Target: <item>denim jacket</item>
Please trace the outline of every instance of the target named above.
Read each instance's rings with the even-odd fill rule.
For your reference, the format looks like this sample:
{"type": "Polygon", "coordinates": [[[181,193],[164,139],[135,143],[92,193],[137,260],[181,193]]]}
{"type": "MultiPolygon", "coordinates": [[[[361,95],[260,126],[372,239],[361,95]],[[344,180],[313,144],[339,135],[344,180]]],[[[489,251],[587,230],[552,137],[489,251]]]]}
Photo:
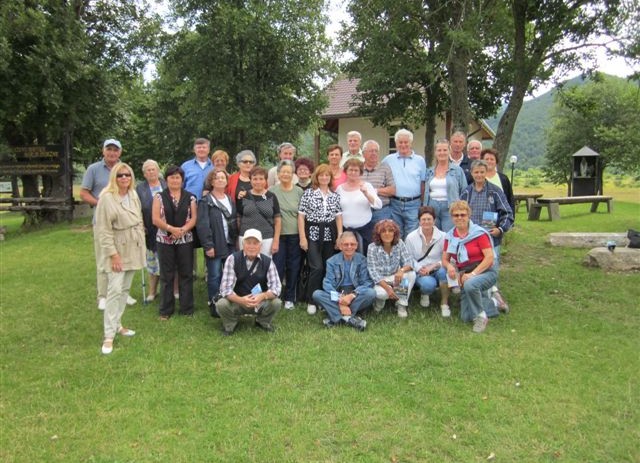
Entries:
{"type": "MultiPolygon", "coordinates": [[[[337,291],[343,286],[345,267],[345,261],[343,253],[338,253],[326,261],[326,274],[323,280],[323,289],[328,292],[337,291]]],[[[351,261],[350,270],[350,274],[351,280],[357,295],[365,289],[373,287],[373,281],[370,276],[367,267],[367,261],[366,257],[359,253],[355,253],[351,261]]]]}
{"type": "MultiPolygon", "coordinates": [[[[460,196],[467,186],[467,180],[463,170],[458,166],[449,161],[449,168],[446,174],[446,181],[447,197],[448,205],[460,198],[460,196]]],[[[428,168],[426,176],[425,189],[425,193],[423,201],[423,205],[428,205],[430,194],[430,190],[429,186],[430,182],[435,176],[435,172],[434,168],[428,168]]]]}

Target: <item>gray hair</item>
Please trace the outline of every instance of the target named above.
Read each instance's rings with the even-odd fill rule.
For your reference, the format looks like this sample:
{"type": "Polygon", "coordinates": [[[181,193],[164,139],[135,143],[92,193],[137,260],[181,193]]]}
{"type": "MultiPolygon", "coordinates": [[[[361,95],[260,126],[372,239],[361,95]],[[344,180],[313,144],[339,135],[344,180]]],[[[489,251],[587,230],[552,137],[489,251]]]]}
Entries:
{"type": "Polygon", "coordinates": [[[339,237],[340,244],[345,238],[353,238],[357,243],[358,241],[358,240],[354,232],[350,231],[343,231],[343,232],[339,237]]]}
{"type": "Polygon", "coordinates": [[[467,149],[469,149],[470,148],[472,144],[479,144],[481,149],[482,149],[482,142],[479,140],[470,140],[467,145],[467,149]]]}
{"type": "Polygon", "coordinates": [[[360,132],[353,130],[355,131],[349,131],[347,134],[347,138],[352,137],[356,137],[360,140],[362,140],[362,136],[360,132]]]}
{"type": "Polygon", "coordinates": [[[239,164],[242,159],[246,156],[250,156],[254,162],[255,163],[256,162],[256,158],[254,153],[250,150],[242,150],[235,156],[236,164],[239,164]]]}
{"type": "Polygon", "coordinates": [[[363,152],[369,149],[369,145],[372,145],[379,150],[380,150],[380,146],[379,143],[372,139],[365,141],[362,147],[363,152]]]}
{"type": "Polygon", "coordinates": [[[293,154],[295,158],[296,152],[296,148],[292,143],[288,142],[284,142],[279,145],[278,144],[277,151],[279,155],[284,149],[288,149],[289,148],[293,149],[293,154]]]}
{"type": "Polygon", "coordinates": [[[155,167],[159,172],[160,170],[159,164],[156,161],[151,159],[148,159],[143,163],[142,168],[142,172],[145,172],[148,167],[155,167]]]}
{"type": "Polygon", "coordinates": [[[394,139],[396,143],[398,142],[399,138],[403,137],[407,137],[412,144],[413,140],[413,133],[410,131],[406,129],[400,129],[394,134],[394,139]]]}
{"type": "Polygon", "coordinates": [[[291,167],[293,172],[295,173],[295,164],[293,161],[289,160],[283,160],[279,162],[277,166],[277,173],[279,174],[282,168],[286,166],[291,167]]]}
{"type": "Polygon", "coordinates": [[[466,141],[467,137],[466,133],[460,130],[457,130],[451,134],[451,138],[455,137],[456,136],[462,136],[466,141]]]}
{"type": "Polygon", "coordinates": [[[473,160],[470,165],[470,171],[472,171],[477,167],[483,167],[486,169],[488,169],[488,165],[487,165],[486,161],[482,160],[483,159],[479,159],[477,160],[473,160]]]}

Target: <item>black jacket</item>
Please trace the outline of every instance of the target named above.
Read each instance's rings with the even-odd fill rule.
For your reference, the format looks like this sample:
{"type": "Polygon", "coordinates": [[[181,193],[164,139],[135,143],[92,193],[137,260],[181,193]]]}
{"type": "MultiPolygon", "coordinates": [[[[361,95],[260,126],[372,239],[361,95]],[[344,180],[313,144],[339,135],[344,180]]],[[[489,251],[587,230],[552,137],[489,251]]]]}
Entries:
{"type": "Polygon", "coordinates": [[[199,239],[202,246],[205,251],[214,247],[216,257],[221,257],[226,258],[229,253],[229,244],[233,250],[238,235],[237,222],[237,215],[235,203],[230,199],[232,210],[229,215],[227,208],[222,209],[214,200],[209,193],[201,199],[198,204],[198,214],[196,226],[199,239]],[[226,221],[228,226],[230,243],[226,242],[224,234],[223,221],[226,221]]]}
{"type": "MultiPolygon", "coordinates": [[[[141,204],[145,232],[146,248],[155,252],[156,246],[156,237],[157,229],[152,222],[152,211],[153,197],[152,197],[148,182],[146,180],[137,184],[136,191],[139,197],[141,204]]],[[[164,179],[160,179],[160,183],[164,191],[167,187],[164,179]]]]}

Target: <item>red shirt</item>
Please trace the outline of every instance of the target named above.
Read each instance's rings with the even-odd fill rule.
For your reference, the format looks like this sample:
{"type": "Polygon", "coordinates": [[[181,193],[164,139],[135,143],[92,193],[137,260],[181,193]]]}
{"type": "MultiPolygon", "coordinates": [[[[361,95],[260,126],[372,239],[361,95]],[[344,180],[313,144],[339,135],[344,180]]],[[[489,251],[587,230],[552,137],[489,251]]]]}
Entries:
{"type": "MultiPolygon", "coordinates": [[[[456,258],[456,252],[451,253],[451,254],[458,268],[464,267],[472,263],[481,262],[484,258],[483,249],[491,249],[491,245],[490,238],[485,234],[482,235],[472,240],[464,245],[468,253],[469,260],[461,264],[457,263],[456,258]]],[[[445,240],[443,252],[447,252],[448,244],[448,240],[445,240]]],[[[455,237],[459,237],[458,229],[454,229],[453,233],[455,237]]]]}

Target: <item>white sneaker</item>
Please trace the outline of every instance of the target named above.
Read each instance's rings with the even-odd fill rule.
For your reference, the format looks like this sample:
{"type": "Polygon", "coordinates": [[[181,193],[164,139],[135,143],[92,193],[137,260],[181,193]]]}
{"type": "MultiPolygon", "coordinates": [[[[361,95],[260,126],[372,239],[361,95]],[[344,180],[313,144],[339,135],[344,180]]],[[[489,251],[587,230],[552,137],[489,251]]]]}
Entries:
{"type": "Polygon", "coordinates": [[[402,318],[406,318],[408,316],[407,307],[407,306],[401,304],[397,304],[397,311],[398,317],[402,318]]]}
{"type": "Polygon", "coordinates": [[[179,299],[179,293],[174,293],[174,297],[176,300],[179,299]]]}
{"type": "Polygon", "coordinates": [[[104,311],[106,307],[106,298],[99,298],[98,305],[98,310],[104,311]]]}
{"type": "Polygon", "coordinates": [[[444,304],[442,305],[441,306],[441,313],[442,317],[447,318],[451,316],[451,312],[449,306],[445,304],[444,304]]]}
{"type": "Polygon", "coordinates": [[[485,331],[486,328],[489,321],[488,318],[479,316],[474,319],[473,330],[473,332],[477,333],[481,333],[485,331]]]}
{"type": "Polygon", "coordinates": [[[285,301],[284,306],[285,309],[288,310],[293,310],[295,308],[295,304],[293,302],[289,301],[285,301]]]}
{"type": "Polygon", "coordinates": [[[128,296],[127,299],[126,304],[129,305],[135,305],[137,302],[138,301],[130,296],[128,296]]]}
{"type": "Polygon", "coordinates": [[[309,315],[313,315],[316,313],[317,309],[317,307],[316,306],[312,304],[308,304],[307,307],[307,312],[309,315]]]}
{"type": "Polygon", "coordinates": [[[101,349],[102,354],[107,355],[112,353],[113,349],[113,340],[110,341],[104,340],[101,349]]]}
{"type": "Polygon", "coordinates": [[[384,309],[386,301],[387,300],[377,299],[376,299],[374,303],[374,308],[375,312],[380,312],[384,309]]]}
{"type": "Polygon", "coordinates": [[[425,308],[429,307],[430,303],[430,299],[429,295],[425,294],[423,294],[422,296],[421,294],[420,303],[421,307],[425,308]]]}

